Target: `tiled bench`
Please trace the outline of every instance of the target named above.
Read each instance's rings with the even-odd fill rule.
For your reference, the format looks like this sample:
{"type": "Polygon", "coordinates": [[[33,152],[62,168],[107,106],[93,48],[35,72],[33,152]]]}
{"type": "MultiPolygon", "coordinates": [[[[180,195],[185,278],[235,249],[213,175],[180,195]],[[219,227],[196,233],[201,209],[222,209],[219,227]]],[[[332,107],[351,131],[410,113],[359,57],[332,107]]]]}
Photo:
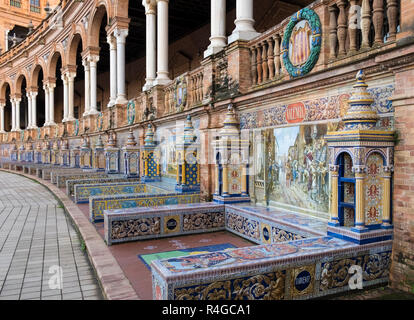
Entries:
{"type": "Polygon", "coordinates": [[[78,184],[81,185],[88,185],[105,183],[126,182],[138,182],[140,181],[136,178],[126,178],[122,175],[111,175],[111,177],[107,177],[107,176],[100,178],[102,177],[92,179],[90,178],[67,180],[66,181],[66,194],[71,197],[75,196],[74,195],[74,186],[78,184]]]}
{"type": "Polygon", "coordinates": [[[66,182],[67,180],[84,179],[88,178],[90,179],[108,177],[105,173],[89,173],[85,172],[86,173],[61,174],[57,175],[56,176],[56,184],[58,188],[63,188],[66,186],[66,182]]]}
{"type": "Polygon", "coordinates": [[[107,210],[104,213],[104,225],[105,239],[108,245],[125,242],[182,235],[225,230],[224,211],[224,205],[213,203],[197,203],[195,204],[169,205],[158,207],[140,207],[127,209],[107,210]]]}
{"type": "Polygon", "coordinates": [[[91,222],[102,221],[104,218],[104,210],[121,209],[140,207],[154,207],[167,205],[182,204],[196,203],[200,202],[200,193],[166,193],[164,194],[158,194],[154,195],[148,194],[131,194],[100,196],[91,196],[89,202],[89,213],[91,222]]]}
{"type": "Polygon", "coordinates": [[[352,274],[348,273],[349,268],[354,265],[361,266],[364,287],[387,283],[391,257],[392,242],[388,241],[358,246],[352,243],[336,238],[326,236],[250,247],[231,249],[209,253],[152,261],[153,298],[160,300],[213,300],[217,299],[234,300],[261,300],[306,299],[329,295],[349,290],[348,281],[352,274]]]}
{"type": "Polygon", "coordinates": [[[89,203],[89,196],[108,195],[113,195],[134,193],[149,194],[165,193],[165,190],[142,183],[136,182],[117,182],[113,183],[89,184],[76,184],[74,187],[74,203],[89,203]]]}

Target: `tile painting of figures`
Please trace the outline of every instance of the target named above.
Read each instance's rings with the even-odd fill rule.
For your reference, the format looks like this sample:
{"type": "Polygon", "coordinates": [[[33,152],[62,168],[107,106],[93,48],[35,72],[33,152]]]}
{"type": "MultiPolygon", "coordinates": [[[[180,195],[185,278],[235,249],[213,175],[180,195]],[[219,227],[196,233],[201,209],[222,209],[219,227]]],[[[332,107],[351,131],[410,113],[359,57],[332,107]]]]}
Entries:
{"type": "Polygon", "coordinates": [[[328,149],[324,136],[327,131],[327,127],[324,123],[319,125],[305,125],[265,130],[264,134],[266,159],[265,167],[267,172],[265,173],[266,183],[266,194],[267,202],[282,204],[319,212],[327,213],[329,208],[329,176],[327,156],[328,149]]]}

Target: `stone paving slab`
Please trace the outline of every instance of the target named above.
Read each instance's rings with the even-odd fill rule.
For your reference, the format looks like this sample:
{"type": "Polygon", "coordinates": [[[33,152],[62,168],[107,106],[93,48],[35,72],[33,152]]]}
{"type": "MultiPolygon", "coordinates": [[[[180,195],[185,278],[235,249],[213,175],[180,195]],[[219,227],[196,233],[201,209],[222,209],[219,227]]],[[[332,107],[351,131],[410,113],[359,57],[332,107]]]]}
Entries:
{"type": "MultiPolygon", "coordinates": [[[[101,285],[105,298],[112,300],[132,300],[140,299],[133,287],[118,263],[93,225],[88,220],[78,206],[72,202],[70,198],[61,189],[49,182],[23,173],[18,173],[24,181],[28,181],[22,177],[26,177],[32,179],[38,182],[51,191],[61,202],[72,219],[83,239],[90,260],[101,285]]],[[[84,284],[84,281],[92,280],[96,278],[91,276],[87,269],[85,264],[75,255],[75,262],[78,267],[76,270],[78,275],[81,288],[81,292],[89,292],[92,290],[100,290],[97,285],[92,286],[89,282],[84,284]]],[[[83,299],[94,300],[101,298],[95,294],[93,294],[83,299]]],[[[55,299],[65,299],[61,292],[60,295],[54,295],[55,299]]],[[[39,185],[43,192],[53,196],[47,192],[39,185]]],[[[80,240],[78,239],[71,239],[72,243],[80,240]]],[[[8,170],[2,170],[0,173],[5,172],[13,172],[8,170]]],[[[4,280],[0,276],[0,283],[4,280]]],[[[70,272],[71,276],[74,273],[70,272]]]]}
{"type": "Polygon", "coordinates": [[[21,300],[30,299],[41,300],[74,298],[83,299],[103,299],[93,268],[89,263],[87,255],[81,249],[79,236],[58,200],[40,184],[15,174],[0,171],[0,300],[21,300]],[[58,270],[61,270],[61,285],[57,289],[50,286],[54,279],[58,280],[58,270]],[[85,273],[89,276],[88,280],[80,279],[85,273]],[[70,282],[66,277],[70,272],[71,276],[70,282]],[[91,294],[93,288],[95,293],[91,294]]]}

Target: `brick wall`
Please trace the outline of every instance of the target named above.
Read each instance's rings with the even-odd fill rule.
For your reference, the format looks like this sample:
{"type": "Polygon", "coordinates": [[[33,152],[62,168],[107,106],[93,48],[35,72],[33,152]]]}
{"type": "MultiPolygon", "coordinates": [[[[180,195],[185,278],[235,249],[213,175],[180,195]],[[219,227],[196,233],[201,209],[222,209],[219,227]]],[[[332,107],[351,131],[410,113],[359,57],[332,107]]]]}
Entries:
{"type": "Polygon", "coordinates": [[[395,125],[398,136],[398,140],[395,150],[394,183],[393,202],[393,213],[394,235],[390,281],[393,288],[414,292],[414,181],[414,93],[412,88],[414,87],[414,66],[405,68],[403,71],[398,71],[395,76],[395,84],[396,90],[393,99],[393,104],[395,108],[395,125]]]}

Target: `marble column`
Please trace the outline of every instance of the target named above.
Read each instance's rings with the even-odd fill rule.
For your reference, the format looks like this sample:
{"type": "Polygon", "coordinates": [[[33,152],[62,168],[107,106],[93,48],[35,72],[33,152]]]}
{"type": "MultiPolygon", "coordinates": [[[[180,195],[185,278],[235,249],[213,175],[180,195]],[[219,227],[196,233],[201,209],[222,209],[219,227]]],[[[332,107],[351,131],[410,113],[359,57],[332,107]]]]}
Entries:
{"type": "Polygon", "coordinates": [[[66,122],[67,121],[68,107],[68,81],[67,76],[66,74],[62,74],[61,79],[62,77],[63,85],[63,108],[64,112],[62,122],[66,122]]]}
{"type": "Polygon", "coordinates": [[[108,35],[107,38],[107,43],[109,44],[110,48],[110,100],[108,104],[108,108],[109,108],[115,105],[117,96],[117,46],[115,37],[112,35],[108,35]]]}
{"type": "Polygon", "coordinates": [[[127,100],[125,80],[125,50],[126,38],[128,35],[128,29],[116,29],[114,33],[116,38],[117,52],[116,51],[117,59],[117,91],[116,104],[125,104],[128,102],[127,100]]]}
{"type": "Polygon", "coordinates": [[[48,84],[49,94],[49,125],[51,126],[56,125],[55,121],[54,112],[54,89],[56,86],[56,84],[54,83],[50,83],[48,84]]]}
{"type": "Polygon", "coordinates": [[[5,52],[8,51],[9,47],[8,49],[8,35],[10,30],[7,30],[6,28],[5,33],[5,50],[4,50],[5,52]]]}
{"type": "Polygon", "coordinates": [[[222,51],[227,44],[226,29],[226,0],[211,0],[211,31],[210,44],[208,48],[204,53],[205,58],[211,55],[222,51]]]}
{"type": "Polygon", "coordinates": [[[67,75],[68,87],[68,105],[66,121],[71,121],[75,120],[74,115],[74,83],[76,75],[77,74],[73,72],[69,72],[65,75],[67,75]]]}
{"type": "Polygon", "coordinates": [[[21,98],[15,98],[15,111],[16,109],[15,116],[15,131],[19,131],[21,130],[20,125],[20,106],[21,98]]]}
{"type": "Polygon", "coordinates": [[[49,108],[49,93],[48,84],[44,84],[43,89],[44,89],[45,99],[45,121],[44,126],[48,126],[50,121],[49,118],[49,113],[50,115],[49,108]]]}
{"type": "Polygon", "coordinates": [[[335,165],[330,165],[331,183],[331,201],[330,212],[331,220],[329,224],[335,226],[339,226],[338,207],[338,181],[339,173],[338,175],[339,166],[335,165]]]}
{"type": "Polygon", "coordinates": [[[87,58],[86,58],[84,59],[83,59],[82,63],[84,67],[84,73],[85,77],[84,81],[85,87],[84,93],[85,95],[85,102],[84,111],[83,115],[84,117],[88,115],[90,110],[90,67],[89,62],[87,58]]]}
{"type": "Polygon", "coordinates": [[[91,55],[87,57],[89,62],[90,68],[90,109],[88,114],[90,115],[94,115],[98,113],[97,108],[97,63],[99,60],[99,56],[97,55],[91,55]]]}
{"type": "Polygon", "coordinates": [[[168,10],[169,0],[157,0],[157,13],[158,17],[157,22],[157,76],[155,80],[154,85],[164,85],[170,82],[169,74],[168,53],[169,46],[168,31],[169,28],[168,23],[168,10]]]}
{"type": "Polygon", "coordinates": [[[5,133],[5,129],[4,131],[5,125],[5,114],[4,116],[5,103],[0,103],[0,133],[5,133]]]}
{"type": "Polygon", "coordinates": [[[231,35],[228,40],[229,44],[235,41],[239,40],[243,40],[247,41],[251,40],[261,34],[255,30],[254,25],[255,21],[253,17],[253,0],[237,0],[236,5],[236,18],[235,23],[236,27],[231,35]]]}
{"type": "Polygon", "coordinates": [[[38,92],[36,91],[32,91],[30,94],[31,104],[32,117],[31,115],[32,123],[32,129],[36,129],[37,127],[37,103],[36,99],[38,92]]]}
{"type": "Polygon", "coordinates": [[[361,170],[357,170],[355,173],[355,199],[356,197],[355,204],[355,226],[354,230],[357,231],[363,231],[365,228],[365,213],[364,208],[365,210],[364,184],[365,176],[366,176],[365,172],[361,170]]]}
{"type": "Polygon", "coordinates": [[[392,228],[391,221],[391,202],[392,196],[391,191],[391,187],[392,167],[384,167],[383,182],[383,205],[382,224],[382,228],[389,229],[387,228],[392,228]]]}
{"type": "Polygon", "coordinates": [[[30,92],[26,92],[26,94],[28,105],[28,114],[27,112],[28,118],[27,129],[31,129],[32,127],[32,103],[30,95],[31,94],[30,92]]]}
{"type": "Polygon", "coordinates": [[[149,90],[153,86],[156,76],[156,53],[156,22],[157,24],[156,15],[156,0],[143,0],[143,4],[145,8],[146,20],[146,83],[143,88],[143,91],[149,90]]]}
{"type": "Polygon", "coordinates": [[[14,98],[11,98],[10,100],[11,104],[12,114],[11,113],[12,126],[11,130],[12,132],[15,131],[16,125],[16,111],[14,98]]]}

